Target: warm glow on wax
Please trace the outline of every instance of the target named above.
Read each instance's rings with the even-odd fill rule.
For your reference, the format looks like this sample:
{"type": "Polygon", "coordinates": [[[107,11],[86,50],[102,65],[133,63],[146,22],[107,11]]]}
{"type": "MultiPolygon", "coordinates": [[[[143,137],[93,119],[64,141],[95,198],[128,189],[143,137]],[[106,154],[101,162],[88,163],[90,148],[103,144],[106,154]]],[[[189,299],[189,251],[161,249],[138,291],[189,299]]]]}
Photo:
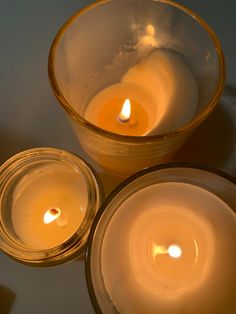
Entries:
{"type": "Polygon", "coordinates": [[[46,211],[44,215],[44,219],[43,219],[45,224],[48,224],[54,221],[58,218],[59,218],[61,214],[61,210],[58,208],[51,208],[46,211]]]}
{"type": "Polygon", "coordinates": [[[130,120],[131,112],[131,103],[129,99],[128,98],[126,99],[125,100],[123,104],[122,109],[119,115],[119,120],[122,122],[126,122],[130,120]]]}

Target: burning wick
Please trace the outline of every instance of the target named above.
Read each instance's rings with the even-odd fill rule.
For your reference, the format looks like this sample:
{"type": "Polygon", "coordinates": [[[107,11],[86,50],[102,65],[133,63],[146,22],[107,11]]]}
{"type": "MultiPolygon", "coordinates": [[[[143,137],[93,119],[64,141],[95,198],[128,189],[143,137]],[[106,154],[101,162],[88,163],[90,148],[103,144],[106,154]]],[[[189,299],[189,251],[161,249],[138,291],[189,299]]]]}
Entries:
{"type": "Polygon", "coordinates": [[[61,216],[61,212],[60,208],[54,207],[56,208],[51,208],[46,211],[44,215],[44,219],[43,219],[45,224],[48,224],[54,221],[60,217],[61,216]]]}
{"type": "Polygon", "coordinates": [[[118,120],[123,123],[128,122],[129,122],[131,114],[131,104],[129,99],[128,98],[126,99],[125,100],[123,104],[122,109],[119,115],[118,120]]]}
{"type": "Polygon", "coordinates": [[[154,243],[152,243],[151,252],[152,250],[152,257],[155,259],[156,256],[159,255],[167,254],[171,257],[176,259],[177,258],[181,257],[182,254],[182,250],[178,245],[174,244],[169,246],[169,247],[157,245],[154,243]]]}
{"type": "Polygon", "coordinates": [[[168,247],[168,254],[173,258],[178,258],[182,255],[182,251],[180,247],[177,245],[175,244],[168,247]]]}

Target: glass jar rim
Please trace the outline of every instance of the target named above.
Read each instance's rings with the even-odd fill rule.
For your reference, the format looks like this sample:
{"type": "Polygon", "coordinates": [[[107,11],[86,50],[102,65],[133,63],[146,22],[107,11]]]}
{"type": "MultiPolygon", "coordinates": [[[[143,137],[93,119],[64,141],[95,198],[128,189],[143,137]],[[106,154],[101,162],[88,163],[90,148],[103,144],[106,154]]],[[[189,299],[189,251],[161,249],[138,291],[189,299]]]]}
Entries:
{"type": "Polygon", "coordinates": [[[139,136],[122,135],[108,131],[97,126],[88,121],[84,118],[74,109],[72,107],[62,94],[57,81],[55,71],[55,56],[57,47],[62,37],[76,19],[88,12],[102,5],[108,4],[115,0],[99,0],[94,3],[88,5],[77,12],[68,19],[61,27],[55,37],[51,45],[48,58],[48,74],[51,87],[55,96],[64,110],[76,121],[88,129],[108,138],[123,142],[142,143],[147,141],[154,142],[159,139],[166,138],[181,134],[187,131],[191,132],[196,127],[204,121],[214,109],[219,99],[223,92],[226,74],[226,69],[223,52],[219,39],[211,27],[195,12],[183,5],[172,1],[173,0],[149,0],[163,4],[167,4],[180,10],[197,21],[207,34],[214,45],[218,59],[219,65],[219,76],[217,84],[213,94],[206,108],[197,116],[191,121],[179,128],[155,135],[139,136]]]}
{"type": "Polygon", "coordinates": [[[4,164],[0,166],[0,205],[1,205],[5,187],[13,178],[17,170],[24,168],[26,169],[32,165],[41,165],[45,162],[63,162],[63,164],[83,176],[89,188],[88,192],[90,200],[88,202],[85,215],[82,222],[74,233],[64,242],[52,248],[43,250],[29,249],[15,241],[8,233],[3,223],[0,223],[0,240],[1,238],[0,248],[8,255],[20,262],[32,265],[33,266],[49,266],[59,264],[71,259],[82,254],[93,219],[97,211],[101,204],[103,197],[103,188],[97,175],[90,165],[81,158],[67,151],[49,147],[40,147],[26,150],[19,153],[7,160],[4,164]]]}

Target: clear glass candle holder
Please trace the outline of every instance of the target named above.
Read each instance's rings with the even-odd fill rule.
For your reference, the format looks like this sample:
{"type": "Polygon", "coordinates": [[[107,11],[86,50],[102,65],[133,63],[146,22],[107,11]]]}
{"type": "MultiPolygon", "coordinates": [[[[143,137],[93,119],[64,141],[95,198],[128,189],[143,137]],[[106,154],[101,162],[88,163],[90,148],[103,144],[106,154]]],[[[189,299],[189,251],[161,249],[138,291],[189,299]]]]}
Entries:
{"type": "Polygon", "coordinates": [[[49,56],[49,78],[53,92],[66,112],[74,130],[84,150],[103,168],[113,173],[124,175],[129,175],[146,167],[169,161],[182,144],[186,141],[199,124],[203,122],[213,110],[223,90],[225,77],[225,68],[223,56],[220,44],[212,29],[195,13],[181,5],[168,0],[141,0],[121,1],[110,0],[106,1],[99,1],[85,8],[73,16],[63,25],[52,44],[49,56]],[[124,73],[141,60],[150,52],[159,48],[165,48],[175,52],[182,58],[196,78],[199,92],[199,100],[195,116],[187,123],[175,129],[168,130],[155,135],[137,136],[120,135],[96,126],[85,118],[85,111],[92,98],[100,91],[107,87],[120,81],[124,73]]]}
{"type": "Polygon", "coordinates": [[[93,223],[88,241],[86,259],[86,276],[89,293],[96,313],[182,313],[183,305],[187,313],[235,313],[236,306],[235,297],[236,284],[235,273],[235,261],[236,257],[234,250],[236,235],[235,227],[236,223],[236,180],[224,173],[202,166],[181,163],[156,166],[136,174],[121,184],[107,199],[98,213],[93,223]],[[164,244],[168,246],[166,251],[164,244]],[[191,239],[192,244],[187,241],[191,239]],[[154,242],[150,242],[154,237],[154,242]]]}
{"type": "Polygon", "coordinates": [[[49,266],[59,264],[71,259],[79,257],[83,254],[84,248],[91,225],[103,197],[103,190],[94,172],[83,160],[69,152],[52,148],[36,148],[24,151],[14,156],[4,163],[0,168],[0,248],[7,254],[18,261],[34,266],[49,266]]]}

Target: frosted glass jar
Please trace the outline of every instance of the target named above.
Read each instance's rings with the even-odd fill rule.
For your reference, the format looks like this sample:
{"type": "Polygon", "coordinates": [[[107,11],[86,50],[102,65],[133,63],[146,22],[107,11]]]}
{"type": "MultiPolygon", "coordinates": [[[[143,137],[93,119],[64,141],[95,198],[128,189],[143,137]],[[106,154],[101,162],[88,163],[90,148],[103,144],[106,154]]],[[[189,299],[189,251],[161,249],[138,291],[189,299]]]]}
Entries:
{"type": "Polygon", "coordinates": [[[214,108],[223,90],[225,77],[225,68],[221,46],[216,36],[209,26],[196,14],[183,6],[168,0],[159,1],[149,0],[122,0],[118,1],[109,0],[107,1],[99,1],[90,5],[74,15],[63,25],[52,44],[49,56],[49,77],[52,89],[59,102],[66,111],[72,126],[83,148],[100,166],[111,172],[127,176],[145,167],[168,161],[188,138],[200,123],[204,121],[214,108]],[[84,114],[91,99],[100,91],[108,86],[118,82],[127,70],[142,59],[151,51],[157,48],[164,48],[172,50],[179,54],[196,78],[199,90],[199,102],[195,116],[190,122],[176,129],[152,136],[131,136],[119,135],[105,130],[94,125],[85,119],[84,114]],[[154,31],[150,40],[149,31],[151,26],[154,31]]]}

